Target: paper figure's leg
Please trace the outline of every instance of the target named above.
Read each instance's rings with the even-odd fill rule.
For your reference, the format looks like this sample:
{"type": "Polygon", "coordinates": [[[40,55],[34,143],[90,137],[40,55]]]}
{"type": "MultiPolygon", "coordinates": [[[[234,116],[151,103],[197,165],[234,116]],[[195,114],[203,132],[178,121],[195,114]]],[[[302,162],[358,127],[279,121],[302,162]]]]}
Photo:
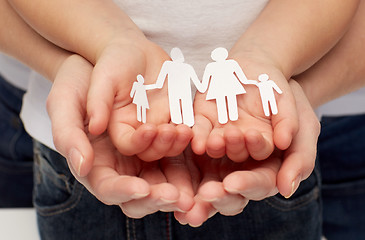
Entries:
{"type": "Polygon", "coordinates": [[[182,117],[181,112],[180,99],[173,99],[169,98],[170,111],[171,121],[176,124],[182,124],[182,117]]]}
{"type": "Polygon", "coordinates": [[[224,124],[228,122],[227,109],[225,97],[219,97],[221,98],[216,98],[217,111],[218,115],[218,120],[220,124],[224,124]]]}
{"type": "Polygon", "coordinates": [[[137,105],[137,119],[140,123],[142,120],[141,112],[142,108],[140,105],[137,105]]]}
{"type": "Polygon", "coordinates": [[[146,123],[146,108],[145,107],[141,107],[142,122],[145,123],[146,123]]]}
{"type": "Polygon", "coordinates": [[[182,112],[183,123],[188,126],[191,127],[194,125],[194,115],[192,99],[190,97],[189,99],[181,100],[182,112]]]}
{"type": "Polygon", "coordinates": [[[229,118],[231,121],[235,121],[238,120],[238,111],[237,100],[237,96],[235,95],[231,95],[233,96],[227,96],[227,102],[228,108],[229,118]]]}
{"type": "Polygon", "coordinates": [[[262,104],[265,116],[270,116],[269,103],[266,99],[262,99],[262,104]]]}
{"type": "Polygon", "coordinates": [[[275,115],[279,112],[278,111],[277,105],[275,100],[271,100],[269,101],[270,105],[272,114],[275,115]]]}

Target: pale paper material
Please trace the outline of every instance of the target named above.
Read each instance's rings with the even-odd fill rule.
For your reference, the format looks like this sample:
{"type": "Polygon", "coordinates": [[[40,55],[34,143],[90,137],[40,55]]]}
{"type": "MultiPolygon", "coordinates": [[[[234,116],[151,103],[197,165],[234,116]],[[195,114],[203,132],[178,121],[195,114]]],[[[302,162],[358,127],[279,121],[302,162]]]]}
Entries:
{"type": "Polygon", "coordinates": [[[259,82],[255,84],[259,89],[260,94],[263,108],[265,116],[270,116],[270,109],[271,107],[271,113],[275,116],[278,112],[278,110],[275,98],[274,89],[278,94],[282,94],[282,90],[276,85],[274,81],[270,80],[268,75],[266,74],[262,74],[258,76],[259,82]],[[270,104],[270,108],[269,107],[270,104]]]}
{"type": "Polygon", "coordinates": [[[137,78],[137,82],[134,82],[130,93],[130,97],[133,98],[133,103],[136,104],[137,108],[137,120],[140,122],[146,123],[146,109],[149,109],[149,105],[146,91],[148,90],[155,89],[155,84],[145,85],[144,84],[144,79],[142,75],[138,75],[137,78]]]}
{"type": "Polygon", "coordinates": [[[191,82],[193,82],[199,92],[203,93],[207,91],[206,100],[216,100],[218,118],[219,124],[226,124],[228,120],[233,121],[238,120],[238,114],[237,95],[247,93],[242,84],[252,84],[257,86],[259,90],[265,116],[270,116],[270,108],[273,115],[277,114],[278,110],[275,98],[274,89],[277,93],[282,94],[281,89],[271,80],[267,74],[261,74],[258,78],[259,81],[252,80],[248,80],[240,66],[234,59],[228,59],[228,50],[220,47],[213,50],[211,54],[212,62],[207,65],[204,72],[202,82],[200,82],[194,69],[192,66],[184,62],[184,56],[179,48],[173,48],[170,54],[172,59],[164,62],[161,69],[155,84],[144,85],[144,80],[142,75],[137,75],[137,81],[133,85],[130,95],[133,99],[133,103],[137,105],[137,120],[144,123],[146,122],[146,111],[149,107],[146,90],[158,88],[161,89],[167,78],[168,84],[168,93],[171,121],[176,124],[185,124],[191,128],[194,124],[194,115],[191,88],[191,82]]]}
{"type": "Polygon", "coordinates": [[[168,93],[170,113],[171,117],[171,121],[176,124],[184,124],[190,127],[194,126],[194,119],[193,102],[191,90],[191,80],[199,91],[201,88],[201,84],[193,67],[185,62],[184,56],[179,48],[173,48],[171,51],[170,56],[172,60],[165,61],[162,67],[156,82],[156,88],[162,88],[166,79],[167,79],[168,83],[168,93]]]}
{"type": "Polygon", "coordinates": [[[203,87],[202,91],[198,90],[203,93],[208,89],[206,100],[216,99],[218,118],[219,123],[224,124],[228,122],[228,116],[231,121],[238,121],[237,95],[247,93],[241,83],[248,84],[256,84],[256,81],[248,80],[238,63],[232,59],[227,60],[228,52],[225,48],[217,48],[211,52],[211,58],[215,61],[208,64],[205,69],[202,82],[203,87]],[[227,112],[227,107],[228,109],[228,115],[227,112]]]}

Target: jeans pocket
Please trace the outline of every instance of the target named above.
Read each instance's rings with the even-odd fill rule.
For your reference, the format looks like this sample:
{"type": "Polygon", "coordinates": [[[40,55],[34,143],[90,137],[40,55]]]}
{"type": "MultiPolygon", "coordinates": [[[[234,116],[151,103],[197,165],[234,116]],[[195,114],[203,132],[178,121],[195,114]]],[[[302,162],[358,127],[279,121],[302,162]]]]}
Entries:
{"type": "Polygon", "coordinates": [[[287,199],[282,196],[278,194],[265,200],[264,200],[267,204],[276,209],[280,211],[292,211],[306,206],[314,202],[320,202],[320,191],[319,172],[316,168],[311,175],[305,181],[301,182],[300,186],[293,196],[287,199]]]}
{"type": "MultiPolygon", "coordinates": [[[[32,140],[30,136],[25,131],[21,120],[18,113],[12,111],[4,102],[0,101],[0,131],[1,135],[0,140],[0,157],[8,159],[12,161],[20,161],[31,162],[33,153],[32,150],[32,140]]],[[[7,104],[11,104],[10,102],[7,104]]]]}
{"type": "Polygon", "coordinates": [[[52,216],[66,212],[76,207],[81,198],[84,187],[76,181],[68,169],[66,161],[62,156],[37,142],[35,142],[34,153],[34,190],[33,203],[37,211],[37,213],[43,216],[52,216]]]}

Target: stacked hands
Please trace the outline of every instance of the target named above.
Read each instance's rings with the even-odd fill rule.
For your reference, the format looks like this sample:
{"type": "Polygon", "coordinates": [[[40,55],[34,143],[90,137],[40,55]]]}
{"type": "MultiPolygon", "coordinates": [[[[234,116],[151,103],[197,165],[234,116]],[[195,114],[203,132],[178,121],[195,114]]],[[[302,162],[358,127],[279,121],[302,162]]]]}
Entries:
{"type": "Polygon", "coordinates": [[[133,42],[125,39],[110,42],[101,47],[94,64],[78,54],[69,56],[60,66],[47,102],[47,107],[52,124],[55,145],[59,152],[65,156],[74,175],[89,191],[105,204],[118,205],[127,216],[137,218],[159,211],[174,212],[176,219],[182,224],[198,226],[218,212],[224,215],[234,215],[240,213],[250,200],[260,200],[279,193],[286,197],[290,197],[298,187],[300,182],[308,177],[314,168],[317,138],[319,133],[319,123],[298,83],[293,80],[288,81],[271,59],[259,52],[252,53],[233,47],[229,53],[229,59],[235,59],[245,71],[248,79],[256,79],[259,74],[265,72],[274,80],[283,93],[277,100],[279,113],[272,116],[265,116],[256,85],[245,85],[246,90],[251,93],[237,96],[239,119],[223,125],[218,122],[216,101],[206,101],[206,93],[197,93],[194,101],[195,125],[191,128],[186,125],[171,123],[168,98],[167,83],[160,89],[147,91],[150,109],[147,113],[147,123],[143,124],[136,119],[136,107],[132,102],[130,91],[137,75],[142,73],[146,84],[154,84],[164,62],[170,59],[168,54],[155,44],[138,35],[133,42]]]}

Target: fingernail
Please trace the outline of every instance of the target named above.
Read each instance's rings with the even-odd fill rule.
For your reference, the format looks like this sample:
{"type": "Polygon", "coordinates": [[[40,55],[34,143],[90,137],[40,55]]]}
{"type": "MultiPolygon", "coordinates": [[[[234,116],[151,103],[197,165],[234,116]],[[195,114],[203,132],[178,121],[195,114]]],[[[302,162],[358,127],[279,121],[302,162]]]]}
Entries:
{"type": "Polygon", "coordinates": [[[72,167],[78,176],[81,176],[81,171],[84,160],[85,160],[81,153],[75,148],[72,148],[69,155],[69,159],[72,167]]]}
{"type": "Polygon", "coordinates": [[[187,225],[189,223],[178,220],[178,222],[182,225],[187,225]]]}
{"type": "Polygon", "coordinates": [[[186,213],[188,211],[185,211],[179,208],[177,208],[176,211],[182,213],[186,213]]]}
{"type": "Polygon", "coordinates": [[[203,224],[193,225],[195,224],[190,224],[188,225],[194,228],[197,228],[201,226],[203,224]]]}
{"type": "Polygon", "coordinates": [[[293,182],[292,181],[291,187],[291,191],[290,195],[284,197],[288,199],[289,198],[293,195],[299,186],[301,178],[300,177],[299,175],[298,178],[297,176],[293,182]]]}
{"type": "Polygon", "coordinates": [[[135,193],[130,197],[133,199],[140,199],[145,197],[149,195],[149,193],[135,193]]]}
{"type": "Polygon", "coordinates": [[[174,203],[178,200],[171,200],[163,198],[160,198],[161,202],[162,200],[163,202],[169,204],[174,203]]]}
{"type": "Polygon", "coordinates": [[[211,203],[216,202],[219,198],[218,197],[212,198],[205,198],[199,195],[198,197],[200,197],[198,198],[205,202],[211,203]]]}

